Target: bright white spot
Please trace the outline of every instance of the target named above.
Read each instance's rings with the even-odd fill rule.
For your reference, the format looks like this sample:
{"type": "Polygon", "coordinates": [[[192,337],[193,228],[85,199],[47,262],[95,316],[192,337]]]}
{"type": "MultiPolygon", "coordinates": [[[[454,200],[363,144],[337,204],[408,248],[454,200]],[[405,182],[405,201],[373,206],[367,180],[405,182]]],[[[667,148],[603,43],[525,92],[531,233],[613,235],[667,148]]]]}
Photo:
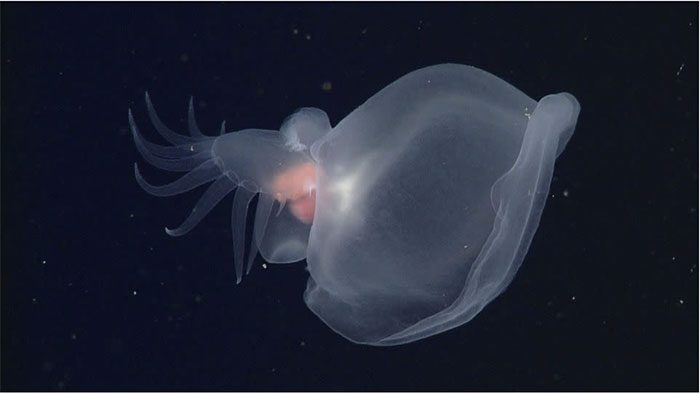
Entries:
{"type": "Polygon", "coordinates": [[[296,35],[300,32],[299,31],[297,28],[294,28],[292,31],[293,34],[296,35]]]}
{"type": "Polygon", "coordinates": [[[353,191],[356,190],[361,178],[361,171],[357,171],[357,172],[341,178],[331,185],[332,189],[340,198],[338,204],[340,213],[346,213],[350,211],[353,203],[354,197],[353,191]]]}
{"type": "Polygon", "coordinates": [[[670,259],[673,261],[677,260],[676,259],[676,257],[674,256],[670,259]]]}
{"type": "Polygon", "coordinates": [[[311,35],[307,33],[305,36],[306,40],[311,40],[311,35]]]}
{"type": "Polygon", "coordinates": [[[571,299],[573,301],[577,300],[576,299],[576,296],[572,296],[571,299]]]}
{"type": "Polygon", "coordinates": [[[137,291],[135,290],[132,292],[135,297],[137,295],[137,291]]]}
{"type": "Polygon", "coordinates": [[[190,147],[190,151],[193,152],[195,151],[194,147],[192,144],[190,147]]]}
{"type": "Polygon", "coordinates": [[[267,264],[263,263],[262,265],[263,269],[267,269],[267,264]]]}
{"type": "Polygon", "coordinates": [[[682,299],[680,299],[679,302],[681,305],[684,304],[684,300],[682,299]]]}
{"type": "Polygon", "coordinates": [[[134,218],[134,214],[132,212],[130,215],[130,218],[134,218]]]}
{"type": "Polygon", "coordinates": [[[568,197],[569,196],[569,192],[568,189],[564,189],[562,193],[564,197],[568,197]]]}

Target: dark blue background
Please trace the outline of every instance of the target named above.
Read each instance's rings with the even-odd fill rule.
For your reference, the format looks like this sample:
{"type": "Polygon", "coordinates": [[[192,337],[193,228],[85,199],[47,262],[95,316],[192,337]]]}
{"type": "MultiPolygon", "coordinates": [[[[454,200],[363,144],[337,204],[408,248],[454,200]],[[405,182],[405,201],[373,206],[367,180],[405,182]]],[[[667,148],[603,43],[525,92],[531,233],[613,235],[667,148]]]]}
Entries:
{"type": "MultiPolygon", "coordinates": [[[[697,390],[698,386],[698,4],[399,4],[2,4],[2,389],[145,389],[368,390],[389,389],[530,390],[569,389],[697,390]],[[134,181],[132,163],[140,160],[127,129],[127,108],[132,107],[147,137],[158,140],[146,120],[142,96],[148,89],[163,119],[174,128],[184,130],[187,99],[196,95],[200,127],[212,133],[225,118],[230,130],[251,127],[274,129],[299,106],[316,106],[327,110],[333,125],[386,84],[417,68],[447,62],[470,64],[500,76],[534,98],[558,91],[571,91],[583,104],[577,130],[557,165],[549,199],[537,233],[523,265],[509,289],[467,325],[403,347],[377,348],[355,345],[335,334],[308,310],[301,299],[307,276],[303,263],[262,269],[260,261],[241,286],[234,285],[229,198],[185,238],[169,238],[162,228],[180,223],[201,192],[161,200],[145,194],[134,181]],[[331,92],[320,88],[325,81],[333,83],[331,92]]],[[[173,179],[143,164],[145,175],[156,183],[173,179]]]]}

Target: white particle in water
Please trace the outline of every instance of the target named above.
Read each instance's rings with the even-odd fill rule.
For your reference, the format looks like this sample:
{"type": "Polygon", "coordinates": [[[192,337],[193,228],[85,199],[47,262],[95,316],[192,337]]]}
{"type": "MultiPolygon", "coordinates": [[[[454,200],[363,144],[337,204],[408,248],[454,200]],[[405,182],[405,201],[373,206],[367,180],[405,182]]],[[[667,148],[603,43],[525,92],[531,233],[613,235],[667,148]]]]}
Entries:
{"type": "Polygon", "coordinates": [[[680,76],[679,75],[683,69],[685,65],[686,64],[682,63],[679,68],[677,72],[676,71],[676,76],[680,76]]]}

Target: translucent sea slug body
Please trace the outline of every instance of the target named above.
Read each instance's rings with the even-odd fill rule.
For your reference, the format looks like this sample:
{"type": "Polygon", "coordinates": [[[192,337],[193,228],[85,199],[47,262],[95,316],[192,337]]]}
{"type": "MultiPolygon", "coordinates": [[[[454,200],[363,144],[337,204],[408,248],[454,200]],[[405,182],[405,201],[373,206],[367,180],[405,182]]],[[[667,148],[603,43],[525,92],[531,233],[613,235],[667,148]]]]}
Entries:
{"type": "Polygon", "coordinates": [[[468,322],[509,285],[521,263],[540,220],[556,158],[573,134],[580,104],[567,92],[544,97],[538,103],[503,80],[477,68],[454,64],[442,64],[413,71],[384,88],[333,127],[323,110],[303,107],[284,122],[280,131],[247,129],[214,137],[203,135],[198,129],[190,102],[189,119],[190,137],[174,133],[159,120],[147,96],[147,109],[157,131],[174,146],[159,146],[143,139],[130,112],[129,119],[136,144],[146,161],[164,170],[189,172],[178,181],[161,187],[148,184],[135,167],[137,181],[148,193],[167,197],[212,182],[183,225],[167,232],[177,237],[191,230],[222,198],[235,189],[232,224],[237,281],[249,270],[258,251],[270,263],[290,263],[306,259],[310,276],[304,297],[309,308],[334,330],[353,342],[374,345],[395,345],[422,339],[468,322]],[[245,226],[248,207],[255,194],[259,195],[247,260],[245,226]]]}

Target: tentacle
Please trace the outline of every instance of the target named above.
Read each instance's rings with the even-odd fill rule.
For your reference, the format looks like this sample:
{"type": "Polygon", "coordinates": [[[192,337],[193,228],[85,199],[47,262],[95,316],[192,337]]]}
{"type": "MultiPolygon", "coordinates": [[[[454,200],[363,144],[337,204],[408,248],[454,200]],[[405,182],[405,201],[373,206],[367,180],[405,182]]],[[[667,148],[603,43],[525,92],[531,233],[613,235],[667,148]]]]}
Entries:
{"type": "Polygon", "coordinates": [[[204,151],[189,157],[187,157],[180,159],[167,159],[156,156],[150,153],[144,146],[137,143],[137,148],[145,160],[155,167],[165,170],[179,172],[186,172],[192,170],[204,162],[212,158],[211,151],[204,151]]]}
{"type": "Polygon", "coordinates": [[[209,139],[198,142],[185,145],[173,146],[164,146],[150,142],[143,137],[138,128],[134,120],[131,110],[129,108],[129,122],[133,137],[137,145],[142,145],[150,154],[165,158],[181,158],[192,155],[211,148],[213,141],[209,139]]]}
{"type": "Polygon", "coordinates": [[[250,273],[253,263],[263,239],[269,218],[274,202],[274,198],[268,194],[260,193],[257,206],[254,224],[254,238],[251,242],[246,271],[246,275],[250,273]]]}
{"type": "Polygon", "coordinates": [[[221,168],[216,163],[214,158],[204,162],[194,169],[174,182],[165,185],[155,186],[148,183],[141,174],[136,163],[134,165],[135,177],[140,186],[148,193],[152,195],[162,197],[175,195],[183,193],[214,180],[222,174],[221,168]]]}
{"type": "Polygon", "coordinates": [[[280,215],[286,205],[287,201],[287,200],[285,197],[279,204],[278,209],[275,215],[276,217],[280,215]]]}
{"type": "Polygon", "coordinates": [[[203,134],[200,130],[196,122],[192,95],[190,98],[188,112],[188,126],[190,135],[194,138],[200,139],[205,138],[209,138],[203,134]]]}
{"type": "Polygon", "coordinates": [[[145,99],[148,112],[151,121],[158,132],[167,140],[174,145],[179,145],[196,143],[200,141],[200,139],[190,137],[178,134],[168,128],[159,118],[153,106],[147,91],[145,94],[145,99]]]}
{"type": "Polygon", "coordinates": [[[249,190],[244,187],[239,187],[236,192],[234,198],[232,210],[232,217],[231,221],[233,236],[234,258],[235,268],[237,280],[237,284],[241,282],[245,255],[245,238],[246,222],[248,207],[250,202],[256,193],[249,190]]]}
{"type": "Polygon", "coordinates": [[[220,131],[220,135],[226,134],[225,133],[225,125],[226,121],[224,120],[221,125],[220,131]]]}
{"type": "Polygon", "coordinates": [[[181,236],[187,233],[199,223],[215,205],[237,186],[225,175],[218,178],[206,191],[194,207],[190,214],[180,226],[174,229],[165,228],[166,232],[171,236],[181,236]]]}

